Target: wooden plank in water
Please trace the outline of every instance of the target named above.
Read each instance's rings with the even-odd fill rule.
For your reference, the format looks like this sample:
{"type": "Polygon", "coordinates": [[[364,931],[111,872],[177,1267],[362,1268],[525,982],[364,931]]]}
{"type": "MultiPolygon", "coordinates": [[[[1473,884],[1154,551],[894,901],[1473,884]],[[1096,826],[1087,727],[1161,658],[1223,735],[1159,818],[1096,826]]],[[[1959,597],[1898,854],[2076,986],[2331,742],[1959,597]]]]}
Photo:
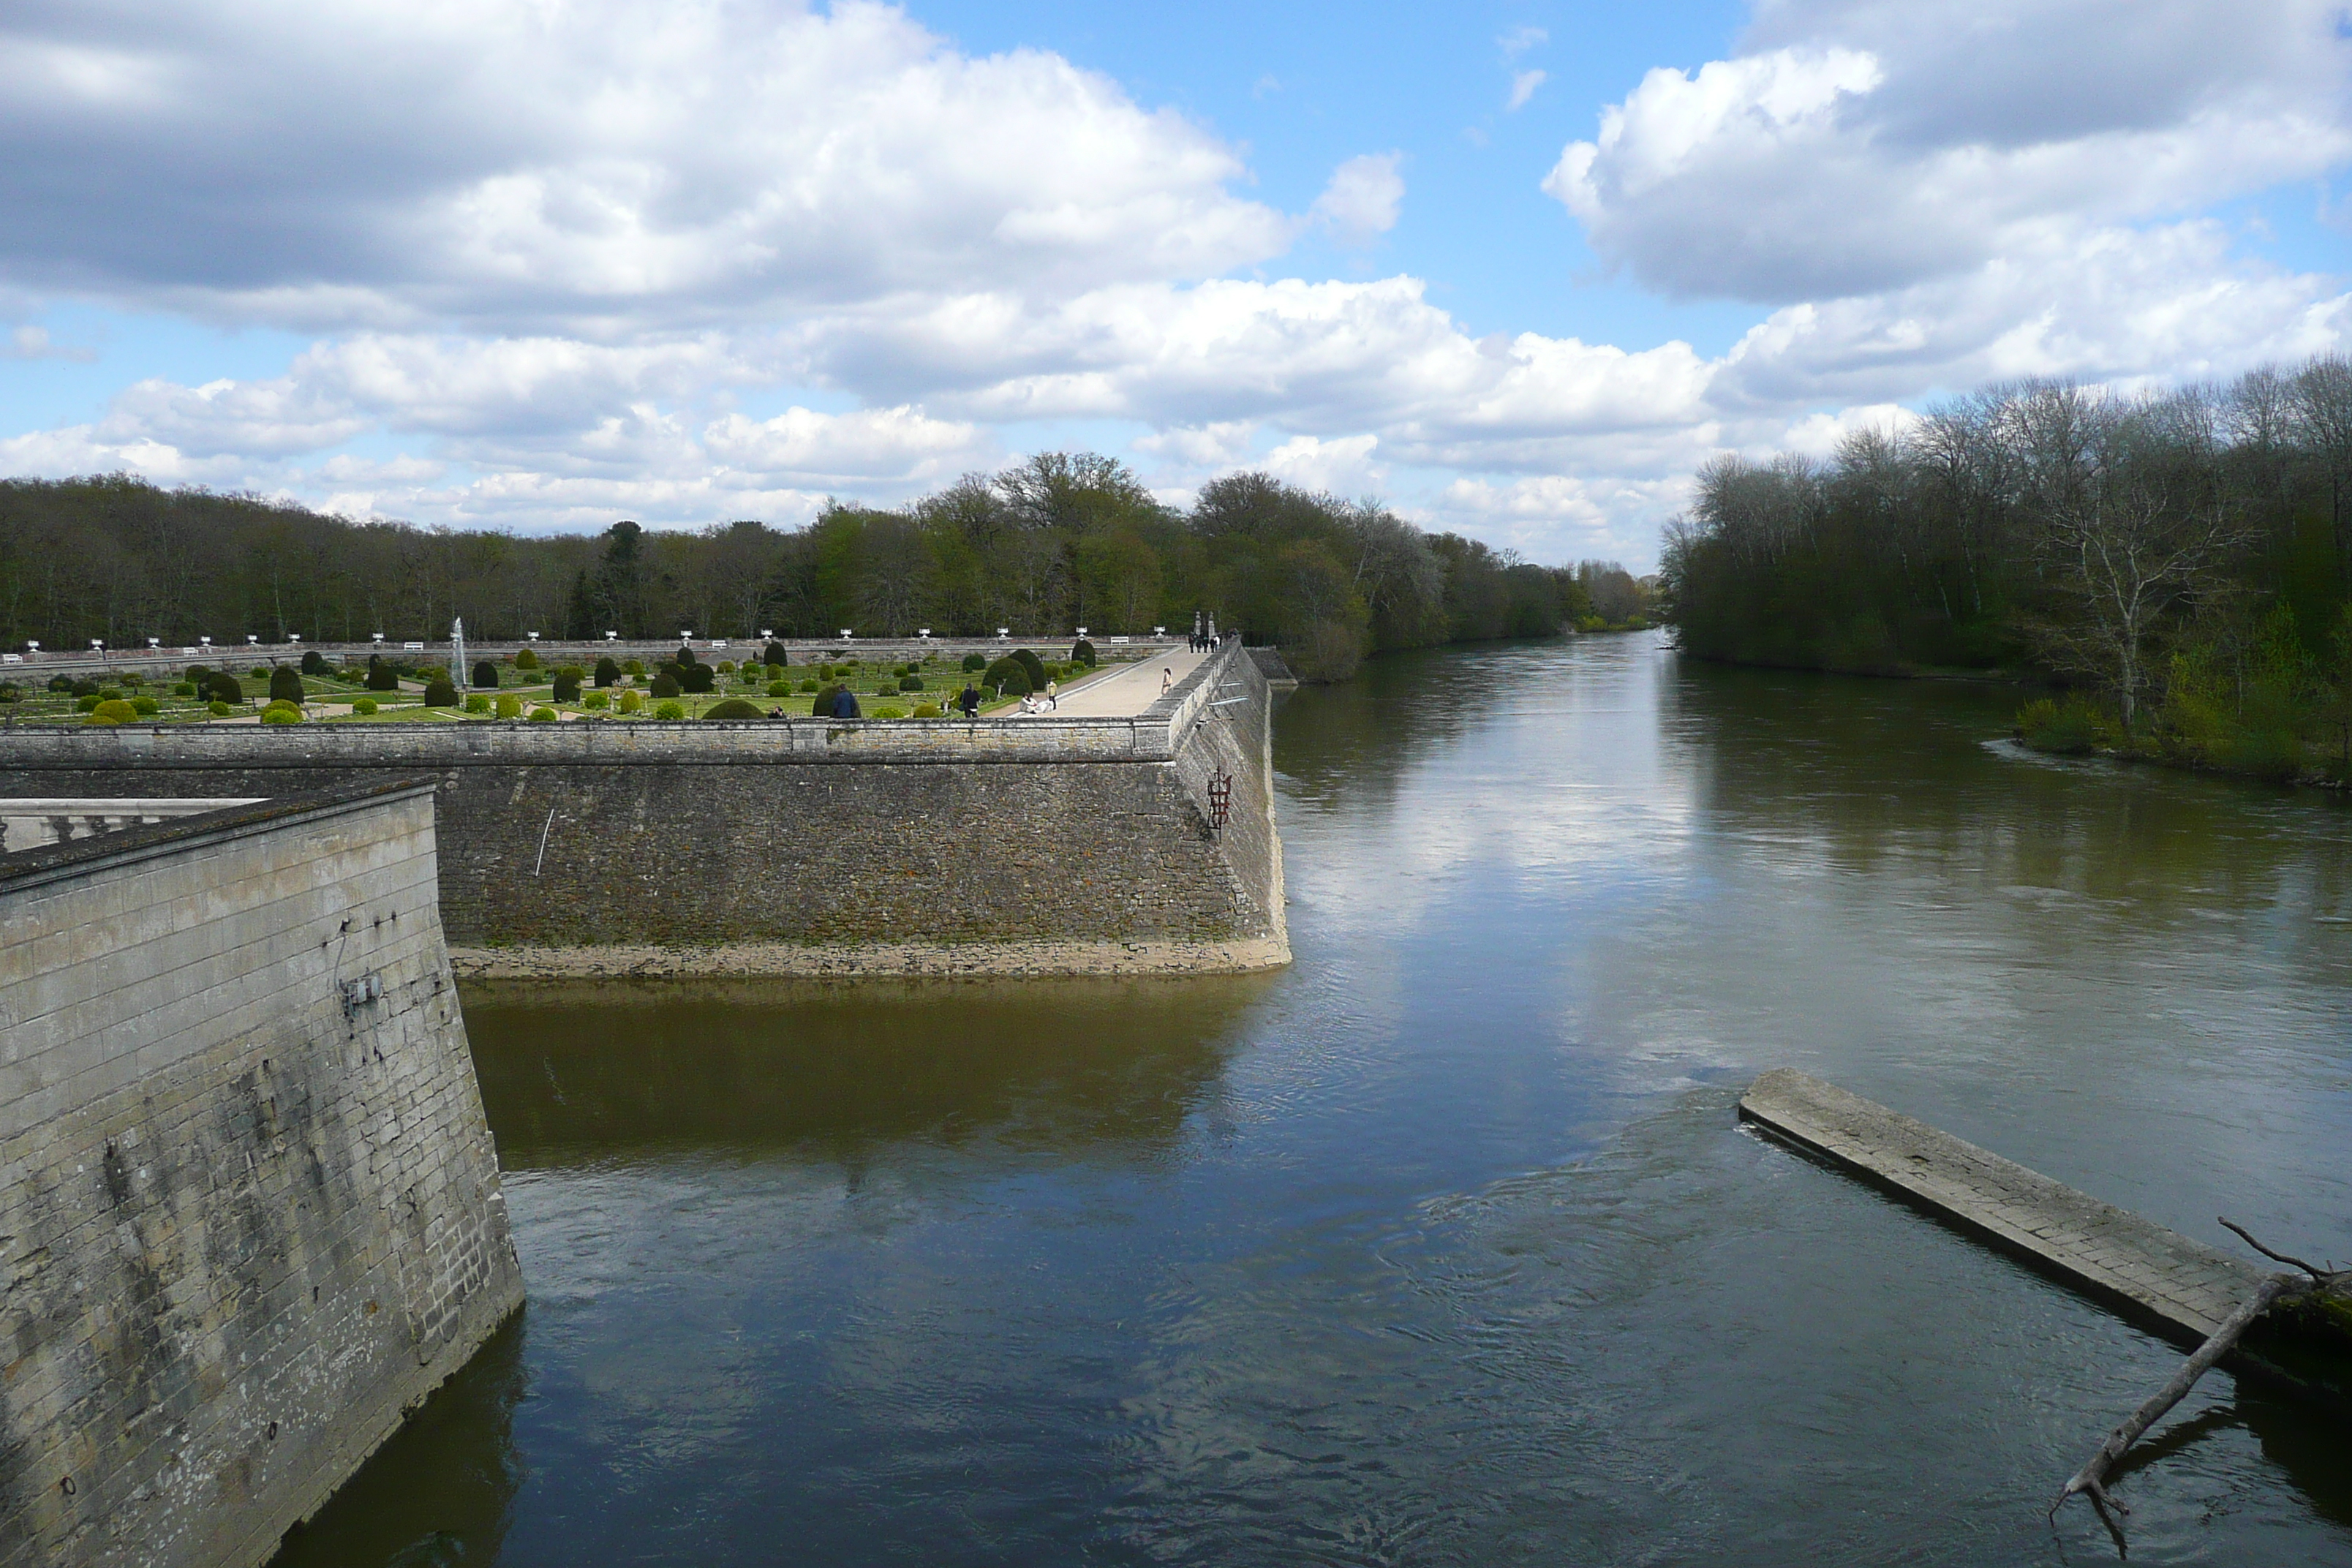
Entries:
{"type": "Polygon", "coordinates": [[[2265,1271],[1881,1105],[1792,1069],[1776,1069],[1759,1078],[1739,1102],[1741,1117],[1873,1179],[2117,1308],[2147,1327],[2185,1342],[2200,1342],[2261,1285],[2265,1271]]]}

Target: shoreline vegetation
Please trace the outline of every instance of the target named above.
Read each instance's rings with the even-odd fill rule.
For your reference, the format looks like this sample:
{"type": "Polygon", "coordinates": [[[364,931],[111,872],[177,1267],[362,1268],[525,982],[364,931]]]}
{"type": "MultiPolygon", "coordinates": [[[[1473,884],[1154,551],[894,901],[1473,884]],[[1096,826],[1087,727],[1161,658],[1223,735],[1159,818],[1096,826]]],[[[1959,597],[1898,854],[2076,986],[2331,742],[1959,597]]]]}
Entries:
{"type": "Polygon", "coordinates": [[[1302,680],[1344,680],[1377,650],[1649,626],[1650,589],[1614,562],[1546,568],[1456,534],[1424,532],[1375,500],[1347,500],[1248,472],[1211,481],[1186,510],[1161,502],[1120,462],[1093,454],[1045,452],[993,475],[974,474],[898,509],[833,501],[803,528],[739,519],[694,531],[655,531],[624,520],[599,531],[532,536],[347,519],[254,496],[165,489],[125,475],[0,481],[0,647],[192,645],[201,634],[226,647],[259,633],[265,642],[440,639],[456,616],[485,641],[521,641],[530,631],[585,642],[613,631],[638,642],[688,629],[698,637],[902,637],[927,626],[947,637],[988,637],[1008,626],[1040,642],[1192,629],[1196,611],[1281,652],[1302,680]]]}
{"type": "Polygon", "coordinates": [[[2263,366],[2229,384],[2128,395],[2046,380],[2003,383],[1936,406],[1908,426],[1852,431],[1829,458],[1717,457],[1700,469],[1691,509],[1667,528],[1659,611],[1685,653],[1724,662],[1871,675],[2009,679],[2059,689],[2021,705],[2014,732],[2024,745],[2054,754],[2102,754],[2286,783],[2352,784],[2352,359],[2326,353],[2294,366],[2263,366]]]}

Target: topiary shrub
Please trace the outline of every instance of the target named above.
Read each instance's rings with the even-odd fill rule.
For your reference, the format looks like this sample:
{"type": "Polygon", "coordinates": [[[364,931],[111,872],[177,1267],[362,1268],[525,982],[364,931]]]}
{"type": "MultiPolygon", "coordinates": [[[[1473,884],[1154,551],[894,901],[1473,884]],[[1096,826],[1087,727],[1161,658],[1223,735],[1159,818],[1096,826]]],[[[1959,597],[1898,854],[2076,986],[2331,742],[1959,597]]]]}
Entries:
{"type": "Polygon", "coordinates": [[[76,697],[100,697],[102,700],[108,694],[107,689],[101,687],[98,682],[85,679],[79,679],[72,683],[70,689],[76,697]]]}
{"type": "Polygon", "coordinates": [[[267,679],[270,672],[270,667],[264,665],[256,665],[250,668],[249,672],[250,677],[257,679],[267,679]]]}
{"type": "Polygon", "coordinates": [[[235,710],[226,701],[214,700],[207,705],[207,712],[215,718],[229,717],[235,710]]]}
{"type": "Polygon", "coordinates": [[[735,673],[736,666],[732,660],[722,660],[716,663],[715,669],[718,674],[724,675],[735,673]]]}
{"type": "Polygon", "coordinates": [[[590,710],[604,710],[608,706],[610,699],[605,691],[599,689],[593,689],[585,692],[582,699],[583,706],[590,710]]]}
{"type": "Polygon", "coordinates": [[[323,654],[316,648],[306,649],[300,660],[300,670],[302,674],[323,677],[329,674],[329,667],[323,654]]]}
{"type": "Polygon", "coordinates": [[[380,711],[379,704],[373,698],[362,697],[355,700],[352,705],[354,714],[361,717],[373,717],[380,711]]]}
{"type": "Polygon", "coordinates": [[[653,710],[653,717],[657,720],[667,721],[678,721],[686,718],[686,709],[682,703],[675,700],[657,702],[653,710]]]}
{"type": "Polygon", "coordinates": [[[900,692],[919,692],[926,689],[924,681],[918,676],[909,673],[901,677],[896,686],[900,692]]]}
{"type": "Polygon", "coordinates": [[[365,687],[372,691],[395,691],[398,688],[398,677],[394,670],[384,664],[378,656],[371,656],[365,677],[365,687]]]}
{"type": "Polygon", "coordinates": [[[487,693],[471,693],[464,699],[464,711],[474,714],[489,714],[492,710],[492,700],[487,693]]]}
{"type": "Polygon", "coordinates": [[[458,693],[453,681],[445,674],[437,674],[426,683],[423,700],[426,706],[443,708],[455,706],[458,700],[458,693]]]}
{"type": "Polygon", "coordinates": [[[160,704],[156,699],[148,695],[141,694],[131,698],[131,706],[138,715],[143,717],[155,715],[160,710],[160,704]]]}
{"type": "Polygon", "coordinates": [[[789,664],[788,651],[780,641],[771,639],[767,644],[761,657],[761,662],[772,670],[780,670],[789,664]]]}
{"type": "Polygon", "coordinates": [[[813,693],[819,689],[820,682],[814,678],[802,680],[798,685],[796,689],[801,692],[807,693],[813,693]]]}
{"type": "Polygon", "coordinates": [[[555,722],[559,721],[559,716],[553,708],[542,705],[534,708],[529,715],[529,721],[534,722],[555,722]]]}
{"type": "Polygon", "coordinates": [[[200,664],[192,664],[184,670],[184,679],[201,688],[213,673],[206,666],[200,664]]]}
{"type": "Polygon", "coordinates": [[[691,647],[682,644],[669,661],[681,668],[694,666],[698,662],[691,647]]]}
{"type": "Polygon", "coordinates": [[[552,679],[552,700],[559,703],[578,701],[586,673],[576,667],[565,667],[555,671],[552,679]]]}
{"type": "Polygon", "coordinates": [[[812,715],[817,717],[831,717],[835,699],[840,689],[837,685],[824,684],[815,692],[811,707],[812,715]]]}
{"type": "Polygon", "coordinates": [[[635,677],[644,677],[646,673],[646,668],[641,660],[632,658],[623,662],[622,667],[624,673],[635,677]]]}
{"type": "Polygon", "coordinates": [[[536,669],[540,668],[541,662],[534,649],[527,646],[518,650],[514,658],[514,665],[520,669],[536,669]]]}
{"type": "Polygon", "coordinates": [[[299,704],[305,697],[305,689],[300,674],[293,667],[278,666],[272,672],[269,679],[268,695],[271,702],[283,701],[299,704]]]}
{"type": "Polygon", "coordinates": [[[680,695],[682,689],[676,674],[670,668],[665,667],[650,682],[650,693],[657,700],[672,699],[680,695]]]}
{"type": "Polygon", "coordinates": [[[621,692],[617,700],[619,712],[625,714],[635,714],[643,709],[645,699],[644,694],[635,689],[627,689],[621,692]]]}
{"type": "Polygon", "coordinates": [[[470,684],[476,689],[494,689],[500,684],[497,665],[490,660],[485,659],[477,663],[472,673],[470,684]]]}
{"type": "Polygon", "coordinates": [[[121,688],[111,685],[100,687],[98,695],[101,700],[116,700],[124,699],[127,694],[121,688]]]}
{"type": "Polygon", "coordinates": [[[593,684],[598,688],[610,688],[618,683],[623,672],[617,662],[609,656],[598,658],[593,669],[593,684]]]}
{"type": "Polygon", "coordinates": [[[183,680],[173,685],[172,691],[173,697],[184,699],[192,699],[198,695],[196,686],[192,682],[183,680]]]}
{"type": "Polygon", "coordinates": [[[299,707],[294,703],[283,701],[273,701],[265,707],[260,716],[262,724],[274,725],[299,724],[304,721],[304,716],[299,707]]]}
{"type": "Polygon", "coordinates": [[[772,698],[779,698],[790,695],[793,689],[791,682],[780,679],[768,681],[765,693],[772,698]]]}
{"type": "Polygon", "coordinates": [[[512,692],[501,692],[495,697],[496,716],[501,720],[512,720],[520,717],[522,710],[521,698],[512,692]]]}
{"type": "Polygon", "coordinates": [[[936,703],[926,703],[918,706],[913,710],[910,716],[916,720],[937,719],[944,717],[944,710],[936,703]]]}
{"type": "Polygon", "coordinates": [[[868,717],[875,720],[904,720],[907,716],[906,710],[891,706],[883,706],[876,709],[868,717]]]}
{"type": "Polygon", "coordinates": [[[144,678],[142,673],[134,669],[122,672],[119,678],[122,685],[135,689],[144,685],[144,678]]]}
{"type": "Polygon", "coordinates": [[[1048,679],[1042,659],[1033,651],[1025,647],[1014,649],[1009,657],[1020,662],[1028,677],[1030,688],[1033,691],[1043,691],[1048,679]]]}
{"type": "Polygon", "coordinates": [[[728,721],[753,720],[763,717],[763,710],[752,702],[741,698],[730,698],[713,706],[700,714],[703,720],[728,721]]]}
{"type": "Polygon", "coordinates": [[[1081,638],[1074,643],[1069,657],[1070,662],[1093,668],[1097,662],[1097,651],[1089,640],[1081,638]]]}
{"type": "Polygon", "coordinates": [[[132,721],[137,715],[133,704],[127,700],[100,700],[94,704],[88,716],[88,722],[107,725],[117,725],[132,721]]]}
{"type": "Polygon", "coordinates": [[[979,672],[985,669],[989,662],[985,655],[975,652],[966,655],[961,661],[961,668],[968,672],[979,672]]]}
{"type": "Polygon", "coordinates": [[[708,694],[714,689],[716,677],[711,666],[699,664],[679,666],[676,674],[679,684],[687,694],[708,694]]]}
{"type": "Polygon", "coordinates": [[[1015,656],[1008,655],[1001,658],[987,666],[982,679],[982,686],[1004,695],[1024,695],[1034,689],[1025,666],[1015,656]],[[1013,686],[1018,681],[1017,691],[1013,686]]]}
{"type": "Polygon", "coordinates": [[[76,697],[75,703],[77,711],[86,715],[92,712],[100,706],[105,700],[97,693],[93,692],[87,695],[76,697]]]}
{"type": "Polygon", "coordinates": [[[246,694],[242,681],[236,677],[226,672],[217,672],[209,677],[202,693],[211,700],[236,704],[246,701],[246,694]]]}

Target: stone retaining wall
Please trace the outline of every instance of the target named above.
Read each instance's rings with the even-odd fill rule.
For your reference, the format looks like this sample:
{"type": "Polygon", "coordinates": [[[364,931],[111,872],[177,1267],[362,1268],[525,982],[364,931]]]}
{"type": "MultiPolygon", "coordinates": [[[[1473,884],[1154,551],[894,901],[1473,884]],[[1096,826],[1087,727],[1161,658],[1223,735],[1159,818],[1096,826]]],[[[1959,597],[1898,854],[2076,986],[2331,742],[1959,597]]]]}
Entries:
{"type": "Polygon", "coordinates": [[[7,1362],[0,1370],[0,1563],[243,1568],[268,1560],[286,1529],[310,1512],[521,1303],[520,1280],[437,912],[433,801],[428,787],[383,787],[237,807],[0,857],[0,1226],[9,1265],[7,1362]]]}
{"type": "Polygon", "coordinates": [[[387,773],[430,777],[439,795],[441,914],[462,964],[497,973],[629,969],[786,972],[1245,968],[1287,961],[1267,761],[1270,691],[1245,652],[1229,647],[1134,719],[1024,718],[956,721],[603,722],[0,731],[0,794],[268,795],[387,773]],[[1211,822],[1211,784],[1220,774],[1235,780],[1226,825],[1211,822]]]}

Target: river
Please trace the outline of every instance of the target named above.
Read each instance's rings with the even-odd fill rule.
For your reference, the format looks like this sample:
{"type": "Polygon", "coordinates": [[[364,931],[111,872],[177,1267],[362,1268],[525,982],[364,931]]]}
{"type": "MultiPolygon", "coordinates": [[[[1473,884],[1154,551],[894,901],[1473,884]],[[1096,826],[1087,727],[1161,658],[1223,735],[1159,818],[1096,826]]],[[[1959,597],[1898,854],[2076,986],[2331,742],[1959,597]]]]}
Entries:
{"type": "MultiPolygon", "coordinates": [[[[1297,963],[1275,975],[1164,982],[467,991],[467,1012],[530,1295],[527,1311],[288,1547],[282,1568],[439,1563],[2050,1563],[2114,1557],[2086,1507],[2042,1521],[2056,1487],[2178,1361],[2173,1349],[1916,1213],[1735,1126],[1737,1093],[1768,1067],[1801,1067],[2221,1247],[2223,1213],[2294,1253],[2352,1259],[2352,813],[2340,799],[2170,772],[2031,757],[1998,743],[2014,692],[1704,667],[1644,635],[1383,657],[1350,685],[1296,692],[1278,712],[1276,753],[1297,963]]],[[[2352,1563],[2352,1445],[2344,1427],[2217,1373],[2189,1397],[2124,1480],[2136,1562],[2352,1563]]]]}

